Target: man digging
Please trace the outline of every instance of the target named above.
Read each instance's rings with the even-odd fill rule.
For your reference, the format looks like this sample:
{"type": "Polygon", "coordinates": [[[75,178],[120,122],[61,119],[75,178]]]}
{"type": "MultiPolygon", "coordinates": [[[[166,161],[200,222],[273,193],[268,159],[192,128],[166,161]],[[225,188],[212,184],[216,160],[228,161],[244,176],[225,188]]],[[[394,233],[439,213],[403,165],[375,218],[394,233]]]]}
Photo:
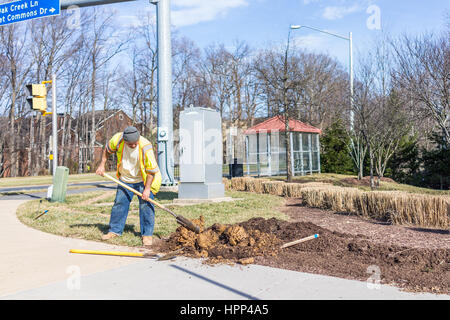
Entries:
{"type": "MultiPolygon", "coordinates": [[[[139,197],[139,210],[140,230],[144,247],[152,245],[152,238],[154,227],[155,216],[153,204],[147,201],[154,198],[161,186],[161,174],[155,158],[151,143],[145,138],[141,136],[135,127],[129,126],[122,132],[118,132],[111,138],[103,151],[101,163],[97,169],[96,174],[103,176],[105,172],[105,164],[109,154],[115,153],[117,158],[117,177],[124,183],[130,187],[142,193],[142,199],[139,197]]],[[[109,225],[109,232],[102,236],[102,240],[108,240],[121,235],[124,229],[130,206],[134,193],[119,185],[118,184],[114,205],[111,211],[111,215],[109,225]]]]}

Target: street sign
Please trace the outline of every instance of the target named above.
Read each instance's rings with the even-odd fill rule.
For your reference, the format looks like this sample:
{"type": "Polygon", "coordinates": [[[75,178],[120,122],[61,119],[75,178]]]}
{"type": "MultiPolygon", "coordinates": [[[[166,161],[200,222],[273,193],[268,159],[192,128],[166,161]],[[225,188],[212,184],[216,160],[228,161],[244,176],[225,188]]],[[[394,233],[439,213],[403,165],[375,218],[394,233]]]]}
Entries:
{"type": "Polygon", "coordinates": [[[60,13],[60,0],[21,0],[5,3],[0,5],[0,26],[14,23],[48,16],[59,15],[60,13]]]}

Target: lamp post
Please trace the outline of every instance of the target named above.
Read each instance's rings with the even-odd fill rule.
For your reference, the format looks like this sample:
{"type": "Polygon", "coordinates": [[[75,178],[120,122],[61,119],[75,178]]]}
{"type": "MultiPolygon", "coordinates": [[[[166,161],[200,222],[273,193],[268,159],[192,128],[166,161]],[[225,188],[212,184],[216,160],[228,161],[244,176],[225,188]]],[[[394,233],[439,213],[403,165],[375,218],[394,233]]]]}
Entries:
{"type": "Polygon", "coordinates": [[[332,33],[312,27],[303,25],[291,25],[290,29],[295,29],[306,28],[331,35],[339,38],[345,40],[349,41],[349,65],[350,87],[350,130],[353,131],[354,114],[353,113],[353,59],[353,55],[352,50],[353,52],[352,46],[353,48],[352,39],[352,32],[349,32],[349,36],[347,37],[332,33]]]}

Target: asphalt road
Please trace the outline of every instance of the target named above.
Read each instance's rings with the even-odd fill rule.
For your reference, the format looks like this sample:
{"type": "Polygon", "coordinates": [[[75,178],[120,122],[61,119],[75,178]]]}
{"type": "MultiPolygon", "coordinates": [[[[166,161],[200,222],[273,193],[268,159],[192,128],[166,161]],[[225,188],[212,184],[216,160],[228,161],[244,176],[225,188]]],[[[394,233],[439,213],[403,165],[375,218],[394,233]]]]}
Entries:
{"type": "MultiPolygon", "coordinates": [[[[5,195],[0,195],[0,200],[29,200],[45,198],[47,195],[47,190],[50,185],[39,185],[41,186],[24,187],[20,187],[0,188],[0,193],[9,193],[5,195]],[[27,192],[28,189],[32,192],[27,192]]],[[[68,184],[68,187],[81,186],[79,187],[86,186],[86,188],[67,189],[67,195],[93,191],[106,190],[115,190],[116,186],[114,182],[89,182],[87,183],[78,183],[68,184]]]]}

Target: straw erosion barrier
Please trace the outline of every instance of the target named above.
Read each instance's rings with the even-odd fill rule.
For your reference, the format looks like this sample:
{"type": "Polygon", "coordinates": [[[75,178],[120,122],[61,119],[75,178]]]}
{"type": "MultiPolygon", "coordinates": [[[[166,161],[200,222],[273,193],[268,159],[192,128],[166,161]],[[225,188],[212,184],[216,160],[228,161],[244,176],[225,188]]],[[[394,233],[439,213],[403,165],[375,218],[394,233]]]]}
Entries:
{"type": "Polygon", "coordinates": [[[318,182],[302,183],[288,183],[280,181],[273,181],[262,178],[240,177],[240,178],[224,179],[224,183],[227,190],[231,190],[270,194],[280,196],[301,198],[303,203],[308,206],[352,214],[388,222],[394,224],[410,224],[425,227],[450,228],[450,197],[410,193],[399,191],[364,191],[356,188],[335,186],[330,184],[318,182]]]}

